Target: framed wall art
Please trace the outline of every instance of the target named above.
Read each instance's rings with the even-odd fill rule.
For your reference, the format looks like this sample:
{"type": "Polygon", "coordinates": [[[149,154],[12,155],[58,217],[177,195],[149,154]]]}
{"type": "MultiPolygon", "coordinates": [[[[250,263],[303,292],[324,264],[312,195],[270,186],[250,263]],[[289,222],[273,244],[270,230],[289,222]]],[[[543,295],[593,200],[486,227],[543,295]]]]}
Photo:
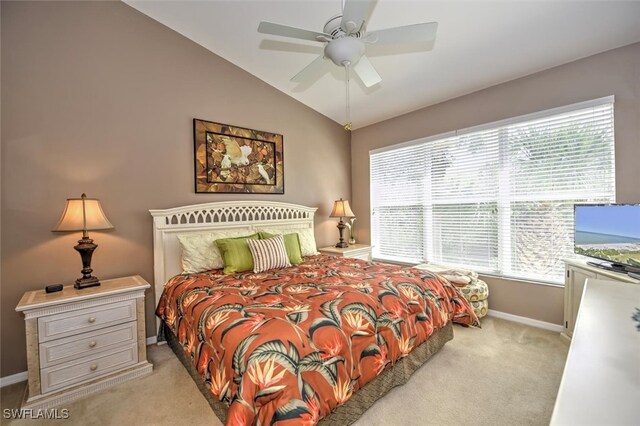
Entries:
{"type": "Polygon", "coordinates": [[[283,135],[228,125],[198,119],[194,119],[195,184],[195,193],[261,193],[284,194],[284,187],[283,135]]]}

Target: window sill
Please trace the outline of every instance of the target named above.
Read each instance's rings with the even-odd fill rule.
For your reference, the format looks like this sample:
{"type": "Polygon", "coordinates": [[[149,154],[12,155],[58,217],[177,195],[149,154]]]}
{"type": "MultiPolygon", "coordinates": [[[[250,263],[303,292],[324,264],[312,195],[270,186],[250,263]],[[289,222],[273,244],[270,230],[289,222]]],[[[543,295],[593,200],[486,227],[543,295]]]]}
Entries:
{"type": "MultiPolygon", "coordinates": [[[[559,288],[564,288],[564,283],[557,283],[541,281],[537,281],[529,279],[510,277],[506,276],[494,275],[486,273],[478,273],[478,275],[481,279],[485,277],[492,279],[497,279],[521,283],[532,284],[552,287],[559,288]]],[[[374,258],[373,261],[398,265],[401,266],[415,266],[417,263],[411,263],[396,261],[385,259],[374,258]]]]}
{"type": "Polygon", "coordinates": [[[379,258],[373,258],[372,260],[376,262],[391,264],[402,266],[414,266],[418,264],[419,263],[411,262],[403,262],[394,260],[379,258]]]}
{"type": "Polygon", "coordinates": [[[546,286],[558,288],[564,288],[564,284],[532,280],[528,279],[509,277],[496,275],[481,273],[479,273],[479,277],[486,277],[492,279],[498,279],[508,281],[546,286]]]}

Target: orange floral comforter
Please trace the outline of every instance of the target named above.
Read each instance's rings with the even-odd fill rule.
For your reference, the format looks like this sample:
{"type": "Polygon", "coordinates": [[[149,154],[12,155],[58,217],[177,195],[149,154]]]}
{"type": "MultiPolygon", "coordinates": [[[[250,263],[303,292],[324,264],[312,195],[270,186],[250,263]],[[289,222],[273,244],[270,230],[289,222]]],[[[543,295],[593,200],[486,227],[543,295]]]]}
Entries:
{"type": "Polygon", "coordinates": [[[255,274],[247,273],[224,276],[216,271],[201,274],[176,276],[167,283],[156,312],[176,335],[214,396],[230,405],[226,425],[264,424],[312,425],[349,399],[353,393],[405,356],[450,321],[477,326],[477,319],[472,309],[456,288],[440,277],[412,268],[318,255],[310,257],[298,266],[255,274]]]}

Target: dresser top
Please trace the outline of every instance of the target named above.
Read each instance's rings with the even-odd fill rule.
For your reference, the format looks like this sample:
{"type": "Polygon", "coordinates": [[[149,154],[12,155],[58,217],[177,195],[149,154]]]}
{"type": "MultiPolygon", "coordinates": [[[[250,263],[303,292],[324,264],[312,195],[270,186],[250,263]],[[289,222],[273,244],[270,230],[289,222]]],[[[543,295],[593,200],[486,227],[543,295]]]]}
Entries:
{"type": "Polygon", "coordinates": [[[102,280],[100,286],[91,287],[83,289],[77,289],[72,285],[65,285],[61,291],[51,293],[47,293],[43,290],[28,291],[23,296],[15,309],[19,312],[72,302],[83,301],[117,294],[130,292],[138,290],[144,290],[150,287],[150,284],[139,275],[106,280],[102,280]]]}
{"type": "Polygon", "coordinates": [[[640,285],[587,278],[586,283],[568,356],[551,421],[551,425],[569,425],[638,424],[640,390],[638,386],[640,371],[638,360],[638,349],[640,345],[640,332],[637,328],[638,323],[632,318],[640,307],[640,285]]]}
{"type": "MultiPolygon", "coordinates": [[[[614,279],[614,280],[636,284],[640,284],[640,280],[636,280],[625,273],[614,271],[596,267],[588,264],[586,259],[568,258],[570,259],[562,259],[567,264],[578,267],[591,272],[598,274],[602,277],[614,279]]],[[[591,260],[597,262],[597,259],[593,259],[591,260]]]]}

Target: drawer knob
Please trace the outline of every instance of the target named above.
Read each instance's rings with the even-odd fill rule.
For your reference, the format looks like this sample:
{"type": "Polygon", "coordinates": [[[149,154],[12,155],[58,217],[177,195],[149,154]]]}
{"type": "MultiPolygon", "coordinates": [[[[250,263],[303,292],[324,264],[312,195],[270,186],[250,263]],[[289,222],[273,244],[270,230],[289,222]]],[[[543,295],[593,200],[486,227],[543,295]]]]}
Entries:
{"type": "Polygon", "coordinates": [[[96,341],[92,341],[89,343],[89,347],[92,348],[96,346],[96,341]]]}
{"type": "Polygon", "coordinates": [[[94,317],[90,317],[88,320],[89,323],[94,323],[96,320],[96,318],[94,317]]]}
{"type": "Polygon", "coordinates": [[[96,371],[98,367],[97,364],[93,364],[90,366],[90,370],[92,371],[96,371]]]}

